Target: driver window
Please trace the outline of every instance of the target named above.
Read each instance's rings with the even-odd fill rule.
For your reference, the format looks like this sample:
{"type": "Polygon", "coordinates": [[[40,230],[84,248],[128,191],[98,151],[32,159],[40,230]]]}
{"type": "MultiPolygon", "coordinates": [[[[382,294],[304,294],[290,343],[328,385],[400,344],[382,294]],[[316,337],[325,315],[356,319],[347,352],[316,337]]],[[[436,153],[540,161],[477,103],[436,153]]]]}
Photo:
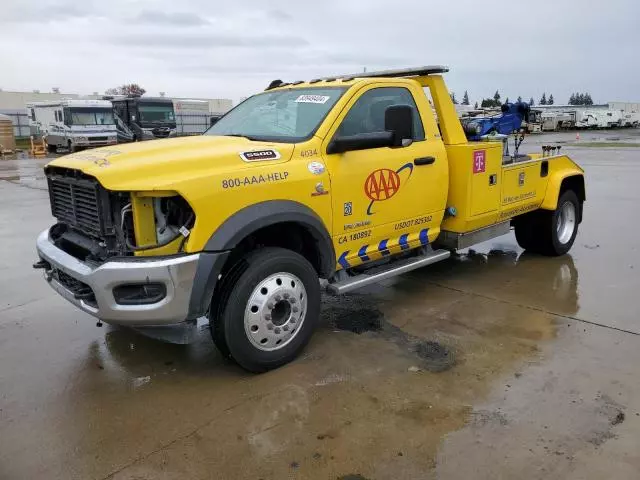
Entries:
{"type": "Polygon", "coordinates": [[[414,100],[409,90],[402,87],[383,87],[372,89],[364,93],[355,103],[347,114],[337,131],[338,136],[349,136],[364,133],[380,132],[385,130],[385,111],[389,106],[398,105],[410,105],[414,111],[414,141],[420,141],[425,139],[424,129],[414,100]]]}

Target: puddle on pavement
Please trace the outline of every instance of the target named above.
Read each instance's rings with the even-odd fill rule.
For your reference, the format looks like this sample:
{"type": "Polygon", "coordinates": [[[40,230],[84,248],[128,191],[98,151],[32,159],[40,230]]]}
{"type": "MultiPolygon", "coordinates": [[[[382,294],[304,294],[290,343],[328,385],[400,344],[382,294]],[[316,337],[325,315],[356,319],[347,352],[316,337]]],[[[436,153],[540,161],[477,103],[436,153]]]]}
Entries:
{"type": "MultiPolygon", "coordinates": [[[[433,372],[443,371],[454,366],[454,355],[450,349],[436,341],[425,340],[407,333],[400,328],[386,321],[383,314],[379,309],[371,308],[359,308],[355,310],[341,307],[341,298],[327,297],[323,304],[325,313],[329,318],[329,326],[338,330],[351,332],[359,335],[369,332],[374,336],[390,341],[405,351],[414,355],[420,360],[419,367],[433,372]]],[[[358,295],[352,295],[351,298],[357,302],[358,295]]]]}
{"type": "Polygon", "coordinates": [[[0,159],[0,180],[32,188],[46,189],[46,182],[43,170],[44,165],[49,162],[52,158],[30,158],[23,152],[13,155],[5,155],[5,157],[0,159]]]}
{"type": "MultiPolygon", "coordinates": [[[[477,275],[486,275],[482,283],[499,297],[509,288],[522,295],[524,287],[505,280],[538,272],[546,281],[568,262],[528,264],[519,255],[488,253],[480,255],[465,255],[442,264],[440,271],[417,271],[371,293],[324,299],[320,328],[298,361],[258,377],[242,371],[219,356],[205,331],[194,345],[168,345],[123,329],[105,329],[104,341],[93,342],[67,375],[70,380],[63,390],[51,390],[56,400],[47,406],[47,416],[37,427],[52,438],[51,454],[64,459],[73,453],[73,474],[82,478],[109,474],[113,465],[132,464],[114,478],[155,478],[168,469],[194,478],[206,478],[212,470],[230,478],[285,478],[294,475],[304,478],[422,478],[433,469],[441,439],[472,421],[473,405],[485,396],[499,380],[539,361],[539,344],[556,337],[554,315],[508,302],[460,292],[477,286],[477,275]],[[458,281],[451,289],[433,283],[447,284],[458,281]],[[81,451],[67,451],[75,445],[82,445],[81,451]],[[141,462],[134,460],[151,451],[141,462]],[[121,443],[125,436],[131,443],[121,443]]],[[[577,306],[574,277],[569,265],[569,275],[560,275],[552,292],[562,291],[563,282],[570,282],[566,293],[577,306]]],[[[534,276],[528,299],[541,293],[534,276]]],[[[58,476],[70,468],[60,461],[58,476]]]]}

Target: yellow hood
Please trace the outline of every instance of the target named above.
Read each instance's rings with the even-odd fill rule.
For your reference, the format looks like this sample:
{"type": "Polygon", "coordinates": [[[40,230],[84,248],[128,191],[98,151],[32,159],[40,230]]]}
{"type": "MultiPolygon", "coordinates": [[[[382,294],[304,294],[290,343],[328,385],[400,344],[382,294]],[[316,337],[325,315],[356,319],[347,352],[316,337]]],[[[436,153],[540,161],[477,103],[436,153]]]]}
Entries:
{"type": "Polygon", "coordinates": [[[259,167],[267,163],[275,165],[289,160],[293,154],[294,144],[289,144],[252,141],[239,137],[205,136],[207,135],[124,144],[79,152],[55,159],[47,165],[76,169],[97,178],[104,187],[111,190],[135,191],[170,190],[172,185],[191,178],[225,172],[235,172],[259,167]],[[279,158],[251,158],[249,162],[241,156],[249,152],[258,152],[272,149],[279,158]]]}

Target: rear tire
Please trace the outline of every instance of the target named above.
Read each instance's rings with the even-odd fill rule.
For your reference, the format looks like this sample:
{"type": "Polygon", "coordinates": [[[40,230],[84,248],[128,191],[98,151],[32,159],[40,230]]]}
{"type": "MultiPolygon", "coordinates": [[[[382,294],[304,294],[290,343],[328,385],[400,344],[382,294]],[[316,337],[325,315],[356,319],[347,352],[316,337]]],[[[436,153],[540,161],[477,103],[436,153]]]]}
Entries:
{"type": "Polygon", "coordinates": [[[214,300],[219,305],[212,305],[210,316],[211,331],[215,343],[225,356],[229,356],[245,369],[254,372],[263,372],[280,366],[293,360],[308,342],[317,324],[320,308],[320,287],[316,270],[303,256],[283,248],[267,247],[251,252],[237,262],[225,276],[219,294],[214,300]]]}
{"type": "Polygon", "coordinates": [[[548,256],[558,256],[566,254],[571,248],[575,240],[581,215],[581,204],[574,190],[566,190],[559,198],[556,210],[552,211],[539,210],[523,216],[515,221],[515,235],[519,245],[526,250],[548,256]]]}

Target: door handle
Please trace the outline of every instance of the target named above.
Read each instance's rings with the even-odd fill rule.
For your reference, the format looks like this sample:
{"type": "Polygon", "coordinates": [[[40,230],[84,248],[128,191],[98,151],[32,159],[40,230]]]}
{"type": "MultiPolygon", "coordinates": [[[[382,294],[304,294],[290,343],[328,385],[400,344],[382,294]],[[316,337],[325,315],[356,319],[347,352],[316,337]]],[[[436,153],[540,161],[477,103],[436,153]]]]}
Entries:
{"type": "Polygon", "coordinates": [[[434,163],[436,159],[435,157],[429,156],[425,156],[427,157],[422,157],[414,159],[414,165],[419,166],[426,165],[430,165],[434,163]]]}

